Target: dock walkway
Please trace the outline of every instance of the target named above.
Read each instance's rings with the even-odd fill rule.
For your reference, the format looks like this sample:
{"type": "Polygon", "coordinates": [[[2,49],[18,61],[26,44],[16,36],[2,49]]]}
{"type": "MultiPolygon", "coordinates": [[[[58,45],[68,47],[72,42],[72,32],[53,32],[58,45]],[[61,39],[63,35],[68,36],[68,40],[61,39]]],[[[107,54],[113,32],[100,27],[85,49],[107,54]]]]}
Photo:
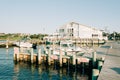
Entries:
{"type": "Polygon", "coordinates": [[[98,80],[120,80],[120,42],[116,41],[112,42],[109,42],[97,49],[97,56],[104,56],[105,58],[104,64],[98,77],[98,80]]]}

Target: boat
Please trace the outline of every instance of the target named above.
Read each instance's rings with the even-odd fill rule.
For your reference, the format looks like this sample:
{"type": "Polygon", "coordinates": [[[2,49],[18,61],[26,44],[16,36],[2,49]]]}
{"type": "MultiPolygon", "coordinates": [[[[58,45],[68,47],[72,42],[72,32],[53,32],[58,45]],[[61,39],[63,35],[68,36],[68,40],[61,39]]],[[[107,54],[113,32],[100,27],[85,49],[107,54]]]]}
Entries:
{"type": "Polygon", "coordinates": [[[83,49],[79,47],[74,44],[73,43],[71,40],[66,40],[68,41],[61,41],[60,43],[61,49],[65,50],[63,51],[72,52],[79,52],[83,51],[83,49]]]}
{"type": "Polygon", "coordinates": [[[47,49],[53,50],[53,54],[55,55],[59,55],[59,54],[61,50],[62,55],[70,55],[71,57],[73,53],[78,53],[83,54],[84,52],[85,51],[81,48],[74,45],[72,41],[68,40],[64,41],[60,41],[60,45],[55,46],[57,47],[52,46],[54,47],[50,46],[46,46],[47,49]],[[66,53],[67,51],[67,54],[66,53]]]}
{"type": "Polygon", "coordinates": [[[32,39],[28,36],[29,37],[23,37],[18,41],[13,44],[19,47],[23,47],[32,48],[30,47],[34,48],[36,48],[34,47],[36,46],[28,41],[32,39]]]}
{"type": "Polygon", "coordinates": [[[14,44],[19,47],[33,47],[33,44],[32,44],[28,42],[15,42],[14,44]]]}

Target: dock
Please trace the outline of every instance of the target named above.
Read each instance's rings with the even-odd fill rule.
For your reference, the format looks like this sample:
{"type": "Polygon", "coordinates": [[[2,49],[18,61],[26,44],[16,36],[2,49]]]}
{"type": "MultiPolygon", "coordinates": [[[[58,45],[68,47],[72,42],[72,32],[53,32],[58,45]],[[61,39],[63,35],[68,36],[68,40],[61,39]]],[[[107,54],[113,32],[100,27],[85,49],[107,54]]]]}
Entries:
{"type": "Polygon", "coordinates": [[[89,63],[89,59],[81,56],[82,55],[79,55],[84,53],[76,54],[78,52],[71,52],[74,54],[70,55],[68,53],[61,50],[57,51],[59,52],[59,55],[55,54],[53,54],[53,50],[49,49],[45,49],[45,51],[41,51],[40,47],[38,50],[34,51],[34,49],[32,48],[26,48],[20,47],[22,48],[16,47],[14,47],[14,61],[20,62],[18,61],[30,62],[32,64],[36,64],[34,63],[41,64],[43,61],[48,63],[48,65],[52,65],[51,64],[55,62],[53,61],[58,61],[60,65],[61,68],[64,63],[67,64],[68,64],[68,62],[73,65],[76,65],[78,63],[84,63],[82,62],[87,63],[89,63]]]}
{"type": "Polygon", "coordinates": [[[100,56],[104,56],[105,58],[105,60],[99,75],[98,78],[98,80],[120,80],[120,42],[118,41],[111,41],[113,42],[109,42],[97,49],[97,55],[100,56]]]}
{"type": "Polygon", "coordinates": [[[111,45],[103,45],[105,46],[101,46],[100,49],[99,48],[96,53],[96,50],[89,49],[85,48],[86,53],[80,52],[82,53],[78,53],[78,51],[72,51],[72,52],[70,51],[73,54],[69,54],[69,51],[68,52],[64,51],[61,50],[63,49],[59,49],[58,52],[60,54],[52,54],[55,52],[49,47],[45,47],[44,45],[44,50],[43,52],[39,46],[35,52],[33,48],[14,47],[14,61],[18,63],[21,62],[21,61],[27,63],[25,62],[32,64],[30,65],[35,64],[40,65],[44,63],[48,66],[54,65],[58,67],[59,68],[67,67],[69,70],[69,68],[74,70],[74,71],[78,70],[82,72],[84,75],[84,72],[88,74],[90,80],[97,80],[99,76],[102,69],[102,67],[105,61],[104,61],[106,58],[107,52],[108,54],[109,49],[111,49],[111,45]],[[104,52],[104,56],[103,54],[104,52]],[[101,51],[98,51],[99,50],[101,51]]]}

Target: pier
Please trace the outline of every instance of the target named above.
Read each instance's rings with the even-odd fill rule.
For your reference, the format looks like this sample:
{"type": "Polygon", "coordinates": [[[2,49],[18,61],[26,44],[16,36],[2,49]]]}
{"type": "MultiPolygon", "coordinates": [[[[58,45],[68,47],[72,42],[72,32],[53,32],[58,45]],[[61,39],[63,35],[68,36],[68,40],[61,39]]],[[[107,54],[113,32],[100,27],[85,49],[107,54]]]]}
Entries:
{"type": "Polygon", "coordinates": [[[71,57],[66,51],[65,54],[61,51],[59,51],[60,53],[60,55],[57,55],[53,54],[53,51],[47,48],[47,49],[45,50],[49,52],[42,53],[41,50],[42,49],[38,49],[37,53],[34,53],[33,49],[32,48],[28,49],[28,52],[26,53],[18,52],[20,51],[24,51],[24,50],[22,47],[21,49],[17,47],[15,48],[16,52],[14,54],[14,60],[18,62],[28,62],[32,64],[36,64],[36,63],[40,65],[44,62],[49,66],[54,65],[58,67],[58,68],[62,68],[67,67],[69,69],[78,70],[82,72],[84,75],[84,72],[90,72],[90,74],[86,73],[89,75],[89,79],[92,80],[106,80],[104,79],[113,80],[119,80],[120,76],[119,73],[120,75],[120,53],[119,55],[120,49],[120,42],[118,41],[114,42],[108,42],[105,44],[96,49],[96,52],[92,52],[91,55],[92,57],[88,56],[91,58],[85,58],[86,54],[82,56],[74,55],[77,52],[73,52],[73,54],[71,57]]]}
{"type": "Polygon", "coordinates": [[[100,73],[98,79],[99,80],[120,80],[120,42],[118,41],[111,41],[113,42],[109,42],[97,49],[97,55],[102,56],[106,57],[105,58],[105,60],[100,73]]]}
{"type": "Polygon", "coordinates": [[[44,46],[44,52],[39,46],[38,49],[18,47],[14,47],[14,59],[15,63],[23,62],[28,63],[32,65],[35,64],[40,65],[45,64],[47,66],[54,66],[56,68],[67,68],[68,70],[72,69],[74,71],[79,71],[83,74],[87,74],[89,76],[89,80],[97,80],[97,79],[99,76],[99,74],[102,68],[102,66],[104,62],[104,57],[103,55],[99,56],[97,54],[95,51],[90,51],[86,49],[88,48],[85,48],[86,52],[87,53],[77,53],[80,51],[72,51],[71,50],[72,54],[69,53],[69,51],[62,51],[61,49],[59,50],[58,51],[59,54],[54,54],[54,50],[53,50],[50,48],[51,46],[50,47],[44,46]]]}
{"type": "Polygon", "coordinates": [[[47,51],[41,51],[41,49],[39,49],[35,51],[34,50],[33,48],[24,48],[14,47],[14,61],[21,62],[19,61],[30,62],[32,64],[37,64],[35,63],[40,64],[43,62],[43,61],[48,63],[48,65],[55,64],[55,61],[58,61],[60,65],[61,68],[63,65],[64,64],[68,64],[68,63],[73,65],[73,66],[77,64],[85,62],[83,63],[89,63],[89,59],[87,58],[86,58],[79,56],[79,53],[77,56],[77,51],[72,52],[73,54],[71,55],[67,53],[69,52],[64,52],[60,50],[59,51],[59,55],[55,54],[53,54],[53,50],[47,49],[49,48],[45,49],[47,51]]]}

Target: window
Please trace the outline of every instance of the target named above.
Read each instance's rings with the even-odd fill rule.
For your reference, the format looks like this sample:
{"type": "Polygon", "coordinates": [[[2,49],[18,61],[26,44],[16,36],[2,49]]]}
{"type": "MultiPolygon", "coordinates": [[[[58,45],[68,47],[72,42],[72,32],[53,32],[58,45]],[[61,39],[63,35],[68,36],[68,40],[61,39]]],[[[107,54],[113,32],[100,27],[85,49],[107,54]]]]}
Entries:
{"type": "Polygon", "coordinates": [[[58,31],[63,32],[64,32],[64,29],[61,29],[58,31]]]}
{"type": "Polygon", "coordinates": [[[97,37],[99,35],[97,34],[92,34],[92,37],[97,37]]]}

